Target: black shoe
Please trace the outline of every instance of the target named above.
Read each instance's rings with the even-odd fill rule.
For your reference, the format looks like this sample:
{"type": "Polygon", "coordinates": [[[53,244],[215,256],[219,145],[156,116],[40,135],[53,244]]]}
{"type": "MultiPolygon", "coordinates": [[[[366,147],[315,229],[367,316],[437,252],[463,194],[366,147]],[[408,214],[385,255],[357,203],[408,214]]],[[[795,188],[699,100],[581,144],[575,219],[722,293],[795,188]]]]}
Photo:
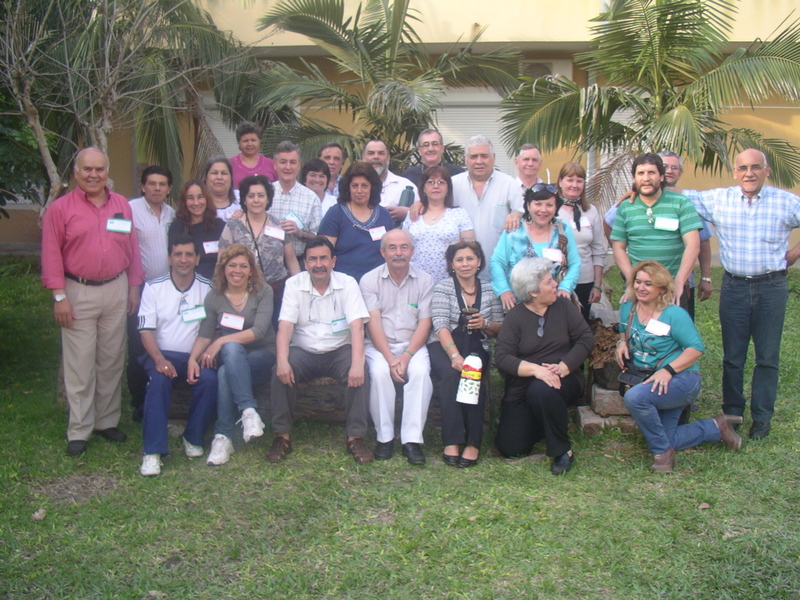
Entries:
{"type": "Polygon", "coordinates": [[[478,462],[478,458],[474,459],[470,459],[460,456],[457,464],[458,468],[470,468],[475,466],[478,462]]]}
{"type": "Polygon", "coordinates": [[[388,460],[392,458],[393,454],[394,440],[391,440],[387,442],[377,442],[373,453],[375,460],[388,460]]]}
{"type": "Polygon", "coordinates": [[[753,440],[757,440],[765,438],[769,434],[771,427],[770,421],[754,421],[751,426],[749,433],[749,438],[753,440]]]}
{"type": "Polygon", "coordinates": [[[416,465],[420,465],[425,464],[426,460],[425,456],[422,450],[421,444],[417,443],[406,443],[402,445],[402,453],[408,460],[409,464],[416,465]]]}
{"type": "Polygon", "coordinates": [[[73,456],[79,456],[83,454],[86,450],[87,446],[87,442],[83,440],[72,440],[68,442],[67,451],[68,455],[73,456]]]}
{"type": "Polygon", "coordinates": [[[127,435],[116,427],[113,427],[102,430],[95,430],[94,432],[104,438],[110,441],[115,442],[122,442],[126,441],[127,435]]]}
{"type": "Polygon", "coordinates": [[[550,470],[553,475],[561,475],[570,470],[574,462],[574,454],[572,455],[567,452],[556,458],[552,462],[550,470]]]}
{"type": "Polygon", "coordinates": [[[443,453],[442,458],[445,463],[451,466],[458,466],[461,457],[457,455],[448,455],[443,453]]]}

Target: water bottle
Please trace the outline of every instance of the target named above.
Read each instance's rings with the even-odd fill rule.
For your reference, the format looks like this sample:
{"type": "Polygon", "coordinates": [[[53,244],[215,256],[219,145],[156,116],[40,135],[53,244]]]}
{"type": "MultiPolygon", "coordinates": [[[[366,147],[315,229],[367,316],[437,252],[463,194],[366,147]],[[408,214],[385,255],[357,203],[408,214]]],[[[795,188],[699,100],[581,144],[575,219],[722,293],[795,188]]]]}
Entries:
{"type": "Polygon", "coordinates": [[[411,207],[413,204],[415,199],[414,192],[414,188],[411,186],[407,186],[401,193],[398,205],[402,207],[411,207]]]}
{"type": "Polygon", "coordinates": [[[477,354],[473,353],[465,357],[461,373],[459,386],[456,400],[460,403],[478,405],[482,373],[482,359],[477,354]]]}

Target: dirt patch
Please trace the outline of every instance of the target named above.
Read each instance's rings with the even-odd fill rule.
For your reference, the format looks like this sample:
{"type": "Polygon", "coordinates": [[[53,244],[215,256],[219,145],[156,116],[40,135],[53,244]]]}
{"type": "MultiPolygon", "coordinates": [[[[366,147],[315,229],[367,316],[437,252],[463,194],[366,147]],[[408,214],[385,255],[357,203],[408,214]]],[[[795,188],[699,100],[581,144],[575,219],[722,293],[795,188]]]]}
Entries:
{"type": "Polygon", "coordinates": [[[34,487],[34,492],[44,496],[57,503],[72,503],[81,504],[86,502],[92,497],[110,492],[117,488],[118,482],[116,478],[106,475],[77,474],[68,476],[56,478],[42,483],[34,487]]]}

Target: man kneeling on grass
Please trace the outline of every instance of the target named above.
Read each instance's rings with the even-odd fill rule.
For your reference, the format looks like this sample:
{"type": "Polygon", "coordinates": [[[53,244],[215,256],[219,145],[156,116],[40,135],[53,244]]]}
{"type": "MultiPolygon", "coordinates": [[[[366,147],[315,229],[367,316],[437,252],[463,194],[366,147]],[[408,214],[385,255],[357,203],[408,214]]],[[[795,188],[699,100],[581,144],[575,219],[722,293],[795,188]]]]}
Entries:
{"type": "Polygon", "coordinates": [[[143,421],[144,454],[140,474],[148,476],[161,474],[161,456],[169,453],[167,427],[173,382],[183,380],[192,385],[192,398],[187,425],[184,432],[183,443],[185,454],[189,457],[201,457],[204,453],[202,445],[204,434],[214,417],[217,399],[217,370],[206,368],[201,369],[198,377],[190,377],[188,371],[190,352],[197,336],[201,320],[205,319],[204,300],[210,288],[210,281],[194,273],[199,260],[199,254],[191,237],[181,236],[169,241],[169,275],[151,280],[144,287],[139,314],[139,330],[146,353],[139,359],[149,376],[145,397],[143,421]]]}

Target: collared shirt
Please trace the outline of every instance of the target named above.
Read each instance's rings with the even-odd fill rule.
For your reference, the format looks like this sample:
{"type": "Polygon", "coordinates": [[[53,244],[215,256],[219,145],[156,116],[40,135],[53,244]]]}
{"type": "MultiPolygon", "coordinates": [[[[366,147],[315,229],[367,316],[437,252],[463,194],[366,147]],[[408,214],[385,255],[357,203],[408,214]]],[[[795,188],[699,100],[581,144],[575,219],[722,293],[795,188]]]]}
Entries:
{"type": "Polygon", "coordinates": [[[274,162],[271,158],[258,154],[258,161],[254,167],[250,167],[244,164],[242,160],[242,155],[239,154],[229,159],[232,167],[232,187],[237,190],[242,179],[248,176],[260,174],[265,176],[272,182],[277,180],[278,176],[274,166],[274,162]]]}
{"type": "MultiPolygon", "coordinates": [[[[515,176],[515,181],[521,194],[524,203],[525,192],[532,187],[524,183],[519,176],[515,176]]],[[[541,178],[537,176],[536,183],[533,185],[539,184],[544,182],[541,178]]]]}
{"type": "MultiPolygon", "coordinates": [[[[512,212],[523,212],[523,200],[516,182],[511,176],[495,170],[485,183],[482,196],[479,198],[474,190],[473,183],[468,172],[462,173],[453,177],[454,205],[464,208],[475,226],[475,237],[480,243],[488,261],[504,229],[506,216],[512,212]]],[[[489,278],[489,270],[485,268],[481,271],[480,278],[486,282],[489,278]]]]}
{"type": "Polygon", "coordinates": [[[75,188],[52,203],[44,213],[42,231],[42,282],[45,288],[62,290],[65,286],[64,272],[90,280],[104,280],[118,276],[123,270],[127,272],[129,286],[142,285],[144,278],[138,242],[135,228],[131,227],[130,234],[107,230],[108,219],[121,218],[132,221],[131,207],[125,197],[106,188],[107,201],[100,207],[95,206],[81,188],[75,188]]]}
{"type": "Polygon", "coordinates": [[[332,271],[328,287],[322,296],[313,286],[310,275],[306,270],[286,280],[280,319],[295,324],[291,344],[312,353],[319,354],[330,352],[351,343],[349,324],[358,318],[368,323],[369,315],[355,279],[345,274],[332,271]]]}
{"type": "Polygon", "coordinates": [[[419,201],[419,196],[417,188],[410,180],[395,174],[390,171],[387,171],[385,180],[382,185],[381,200],[380,205],[385,207],[398,206],[403,191],[408,187],[412,188],[414,195],[414,202],[419,201]]]}
{"type": "Polygon", "coordinates": [[[415,269],[413,265],[409,265],[409,272],[399,285],[391,276],[387,265],[383,264],[362,276],[359,286],[368,311],[380,310],[381,324],[389,344],[409,342],[421,319],[432,317],[431,304],[434,285],[432,277],[423,271],[415,269]]]}
{"type": "MultiPolygon", "coordinates": [[[[296,182],[289,192],[284,191],[279,181],[273,182],[274,197],[268,213],[279,221],[288,220],[289,213],[293,212],[302,222],[301,230],[316,235],[322,218],[320,201],[316,194],[306,187],[296,182]]],[[[297,256],[302,255],[305,249],[305,242],[301,241],[294,237],[294,251],[297,256]]]]}
{"type": "Polygon", "coordinates": [[[177,288],[171,276],[167,275],[148,281],[143,289],[138,316],[138,331],[154,331],[158,348],[162,351],[168,351],[189,353],[197,337],[202,318],[197,319],[197,315],[185,311],[204,306],[205,297],[211,288],[211,282],[202,276],[196,275],[188,288],[183,290],[177,288]]]}
{"type": "Polygon", "coordinates": [[[134,226],[136,228],[143,269],[147,280],[157,278],[169,273],[168,256],[168,230],[171,223],[175,218],[175,210],[164,201],[161,205],[161,212],[160,217],[156,216],[151,206],[143,196],[129,201],[132,211],[134,226]]]}
{"type": "MultiPolygon", "coordinates": [[[[411,181],[415,186],[419,186],[421,174],[429,167],[423,163],[419,163],[413,166],[401,173],[401,176],[411,181]]],[[[442,166],[446,168],[452,177],[465,171],[463,167],[444,162],[440,162],[438,166],[442,166]]]]}
{"type": "Polygon", "coordinates": [[[721,265],[730,273],[739,276],[754,276],[782,270],[787,267],[785,258],[791,230],[800,226],[800,198],[787,191],[765,185],[750,203],[749,197],[743,194],[740,187],[719,188],[705,191],[683,190],[683,194],[692,200],[700,216],[714,225],[718,238],[721,265]]]}

